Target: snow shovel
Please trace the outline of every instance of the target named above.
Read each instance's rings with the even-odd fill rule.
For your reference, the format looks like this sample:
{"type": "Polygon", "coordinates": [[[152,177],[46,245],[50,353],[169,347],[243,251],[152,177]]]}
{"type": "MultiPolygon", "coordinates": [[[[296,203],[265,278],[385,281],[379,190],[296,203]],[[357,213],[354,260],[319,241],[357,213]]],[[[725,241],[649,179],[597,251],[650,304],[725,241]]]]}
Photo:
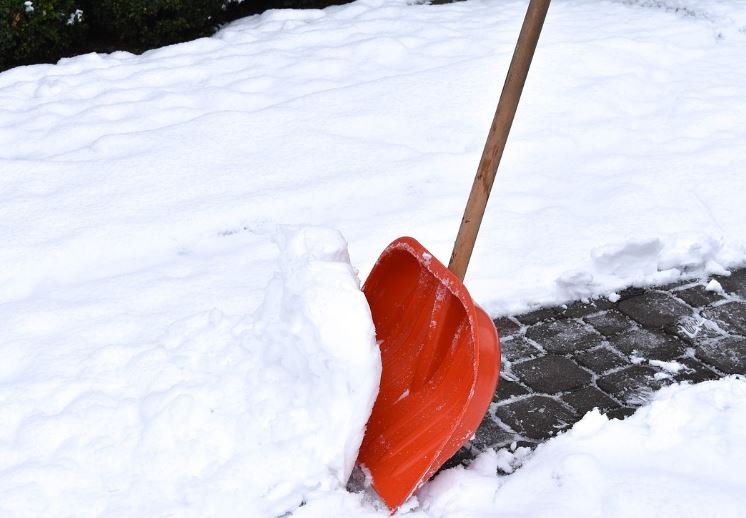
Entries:
{"type": "Polygon", "coordinates": [[[487,410],[497,386],[500,361],[500,345],[496,329],[488,314],[473,302],[463,281],[487,202],[549,5],[551,0],[530,0],[529,4],[463,217],[451,257],[448,269],[412,237],[402,237],[390,244],[379,257],[363,287],[373,318],[382,356],[382,376],[379,390],[359,453],[358,462],[378,494],[393,512],[473,436],[487,410]]]}

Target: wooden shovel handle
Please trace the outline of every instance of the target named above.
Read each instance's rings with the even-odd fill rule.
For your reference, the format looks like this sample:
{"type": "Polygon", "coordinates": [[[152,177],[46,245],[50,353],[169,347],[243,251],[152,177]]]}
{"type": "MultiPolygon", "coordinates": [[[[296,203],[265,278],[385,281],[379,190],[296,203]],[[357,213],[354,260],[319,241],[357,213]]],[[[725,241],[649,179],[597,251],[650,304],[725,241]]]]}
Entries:
{"type": "Polygon", "coordinates": [[[506,143],[532,59],[551,0],[530,0],[526,15],[515,48],[495,114],[485,145],[455,243],[448,268],[453,274],[463,281],[496,174],[506,143]]]}

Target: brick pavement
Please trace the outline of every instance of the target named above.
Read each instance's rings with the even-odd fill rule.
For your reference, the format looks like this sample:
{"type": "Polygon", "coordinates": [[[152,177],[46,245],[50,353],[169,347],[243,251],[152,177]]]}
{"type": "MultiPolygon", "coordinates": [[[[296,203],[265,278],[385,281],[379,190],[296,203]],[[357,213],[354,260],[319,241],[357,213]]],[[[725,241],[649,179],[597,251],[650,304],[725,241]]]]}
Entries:
{"type": "Polygon", "coordinates": [[[631,288],[620,293],[621,298],[612,304],[607,298],[536,310],[525,314],[500,318],[495,321],[501,336],[502,362],[499,386],[488,413],[474,437],[445,467],[467,462],[486,448],[533,446],[569,428],[595,406],[610,417],[623,419],[649,400],[654,391],[673,382],[687,381],[694,383],[717,378],[730,374],[746,374],[746,267],[727,277],[715,276],[723,291],[707,289],[709,279],[682,282],[672,285],[645,289],[631,288]]]}

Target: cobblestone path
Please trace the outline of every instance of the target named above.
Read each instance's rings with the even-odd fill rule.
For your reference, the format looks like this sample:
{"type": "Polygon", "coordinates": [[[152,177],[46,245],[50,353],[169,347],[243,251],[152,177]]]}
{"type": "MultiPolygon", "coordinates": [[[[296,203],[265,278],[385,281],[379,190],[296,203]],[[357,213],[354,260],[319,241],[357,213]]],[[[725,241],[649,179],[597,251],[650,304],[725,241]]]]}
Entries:
{"type": "Polygon", "coordinates": [[[525,314],[495,320],[501,337],[502,363],[499,385],[488,413],[474,437],[445,467],[466,462],[488,447],[533,446],[569,428],[594,406],[610,417],[623,419],[648,400],[656,389],[677,381],[699,382],[718,378],[728,374],[746,374],[746,267],[728,276],[647,289],[631,288],[620,293],[621,298],[613,303],[606,299],[578,302],[558,307],[544,308],[525,314]]]}

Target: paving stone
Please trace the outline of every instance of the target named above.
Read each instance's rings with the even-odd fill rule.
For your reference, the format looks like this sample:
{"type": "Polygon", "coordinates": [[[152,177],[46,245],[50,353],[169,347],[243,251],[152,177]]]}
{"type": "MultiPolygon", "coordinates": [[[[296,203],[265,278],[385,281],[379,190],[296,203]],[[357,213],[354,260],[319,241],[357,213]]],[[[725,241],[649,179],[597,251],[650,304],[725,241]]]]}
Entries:
{"type": "Polygon", "coordinates": [[[720,276],[715,277],[716,279],[721,285],[726,292],[745,298],[746,298],[746,268],[742,268],[742,269],[735,271],[728,277],[720,276]]]}
{"type": "Polygon", "coordinates": [[[670,360],[684,354],[687,348],[687,344],[678,339],[662,333],[640,328],[633,328],[618,334],[608,339],[611,346],[627,354],[635,353],[645,359],[670,360]]]}
{"type": "Polygon", "coordinates": [[[706,290],[704,285],[696,285],[686,289],[673,292],[673,295],[681,299],[692,307],[700,308],[725,299],[722,295],[716,292],[706,290]]]}
{"type": "Polygon", "coordinates": [[[576,320],[560,320],[551,322],[543,322],[530,327],[526,332],[526,336],[536,342],[549,352],[554,353],[570,353],[578,350],[587,349],[602,344],[603,340],[602,336],[594,330],[588,328],[576,320]]]}
{"type": "Polygon", "coordinates": [[[535,391],[551,394],[573,390],[589,383],[592,378],[591,374],[577,366],[574,362],[562,356],[549,354],[544,356],[513,365],[512,370],[525,384],[535,391]]]}
{"type": "Polygon", "coordinates": [[[692,358],[688,358],[677,359],[676,361],[684,365],[685,369],[673,376],[673,379],[678,382],[687,381],[691,383],[700,383],[704,381],[717,379],[719,376],[716,372],[702,363],[692,358]]]}
{"type": "Polygon", "coordinates": [[[494,324],[498,331],[499,336],[501,340],[507,337],[513,336],[520,331],[520,325],[515,319],[508,317],[502,317],[493,320],[494,324]]]}
{"type": "Polygon", "coordinates": [[[626,359],[608,347],[602,346],[590,350],[577,352],[574,356],[578,363],[592,370],[598,374],[602,374],[612,369],[620,367],[628,363],[626,359]]]}
{"type": "Polygon", "coordinates": [[[717,328],[718,325],[712,321],[699,316],[688,316],[679,320],[673,330],[673,333],[687,343],[694,346],[720,338],[724,335],[717,328]]]}
{"type": "Polygon", "coordinates": [[[518,433],[532,439],[538,440],[547,439],[572,426],[579,418],[575,413],[567,408],[560,402],[548,396],[538,395],[533,395],[515,402],[497,407],[496,415],[500,420],[518,433]]]}
{"type": "Polygon", "coordinates": [[[592,299],[588,302],[577,301],[570,304],[565,307],[560,307],[556,309],[560,317],[569,318],[578,318],[611,308],[614,305],[608,299],[604,298],[592,299]]]}
{"type": "Polygon", "coordinates": [[[675,323],[679,318],[687,315],[691,315],[692,311],[690,307],[666,293],[655,291],[648,291],[641,295],[620,301],[617,306],[620,311],[641,324],[646,327],[662,329],[675,323]]]}
{"type": "Polygon", "coordinates": [[[515,434],[501,428],[489,414],[487,414],[476,431],[475,436],[471,441],[471,446],[478,451],[482,451],[489,447],[504,447],[516,440],[515,434]]]}
{"type": "Polygon", "coordinates": [[[513,336],[500,341],[501,355],[508,360],[513,361],[530,358],[542,354],[542,351],[532,344],[523,336],[513,336]]]}
{"type": "Polygon", "coordinates": [[[691,285],[695,284],[697,281],[690,279],[684,279],[686,280],[681,280],[666,284],[655,288],[661,291],[671,291],[684,286],[691,285]]]}
{"type": "Polygon", "coordinates": [[[509,380],[502,376],[500,376],[497,389],[492,400],[494,402],[503,401],[512,397],[528,394],[529,390],[515,381],[509,380]]]}
{"type": "Polygon", "coordinates": [[[646,290],[642,288],[638,287],[628,287],[618,293],[619,297],[619,301],[621,301],[644,294],[646,290]]]}
{"type": "Polygon", "coordinates": [[[746,302],[733,301],[706,310],[702,313],[707,317],[718,323],[725,331],[746,336],[746,302]]]}
{"type": "Polygon", "coordinates": [[[631,320],[617,310],[612,309],[595,315],[585,316],[584,321],[593,326],[598,331],[604,335],[612,335],[634,326],[631,320]]]}
{"type": "Polygon", "coordinates": [[[634,414],[637,409],[630,407],[619,407],[621,408],[613,409],[606,413],[607,417],[610,419],[615,419],[622,420],[634,414]]]}
{"type": "Polygon", "coordinates": [[[663,386],[663,382],[654,378],[656,371],[649,367],[638,365],[633,366],[606,375],[597,379],[597,383],[598,387],[626,405],[631,406],[640,406],[649,400],[653,392],[659,389],[663,386]]]}
{"type": "Polygon", "coordinates": [[[582,416],[594,408],[598,408],[603,414],[609,411],[620,407],[620,405],[606,394],[595,387],[591,386],[587,386],[578,390],[562,396],[563,400],[575,409],[578,415],[582,416]]]}
{"type": "Polygon", "coordinates": [[[740,337],[732,336],[698,346],[696,350],[696,356],[704,362],[713,366],[719,370],[727,374],[746,374],[746,338],[740,337]]]}
{"type": "Polygon", "coordinates": [[[539,308],[539,309],[514,317],[520,322],[527,325],[532,325],[545,320],[551,320],[556,318],[557,314],[553,308],[539,308]]]}

